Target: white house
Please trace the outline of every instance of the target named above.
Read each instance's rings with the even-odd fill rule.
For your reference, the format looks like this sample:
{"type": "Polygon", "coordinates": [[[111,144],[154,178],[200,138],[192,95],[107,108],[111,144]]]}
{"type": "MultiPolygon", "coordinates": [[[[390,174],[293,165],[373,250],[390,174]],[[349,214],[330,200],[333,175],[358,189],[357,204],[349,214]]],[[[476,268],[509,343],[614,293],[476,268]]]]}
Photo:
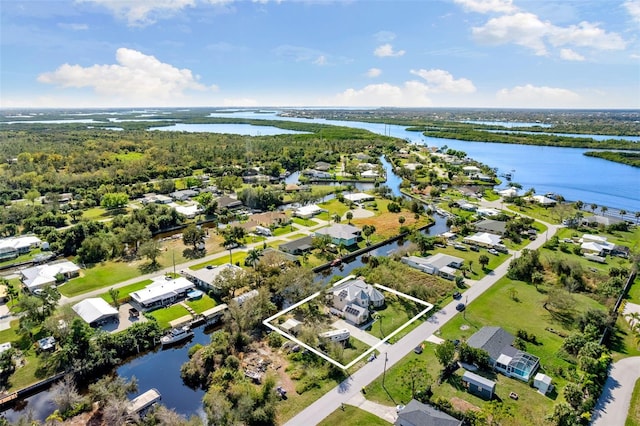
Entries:
{"type": "Polygon", "coordinates": [[[183,277],[173,278],[162,276],[153,279],[153,283],[140,290],[131,293],[132,300],[142,307],[146,309],[157,306],[165,306],[174,302],[178,299],[185,296],[188,290],[195,288],[195,284],[183,277]]]}
{"type": "Polygon", "coordinates": [[[374,287],[368,284],[361,279],[353,279],[341,283],[335,286],[332,290],[332,294],[333,308],[342,313],[345,319],[359,325],[369,318],[368,310],[369,306],[376,307],[384,306],[385,299],[384,295],[374,287]]]}
{"type": "Polygon", "coordinates": [[[475,234],[464,238],[463,241],[468,244],[476,245],[489,248],[492,248],[502,243],[501,242],[502,238],[498,235],[485,232],[479,232],[475,234]]]}
{"type": "Polygon", "coordinates": [[[367,170],[361,173],[361,177],[366,178],[377,178],[380,176],[379,173],[373,170],[367,170]]]}
{"type": "Polygon", "coordinates": [[[232,271],[234,273],[242,273],[243,271],[241,267],[229,263],[225,263],[216,267],[211,266],[196,270],[188,269],[182,270],[181,273],[188,279],[199,287],[207,289],[218,290],[215,284],[216,280],[221,273],[226,270],[232,271]]]}
{"type": "Polygon", "coordinates": [[[455,279],[457,270],[463,266],[464,259],[442,253],[438,253],[427,258],[415,256],[407,256],[402,258],[401,261],[407,265],[427,273],[440,276],[446,279],[452,280],[455,279]]]}
{"type": "Polygon", "coordinates": [[[11,238],[0,239],[0,260],[15,258],[22,254],[30,252],[31,250],[40,246],[42,242],[38,237],[31,235],[23,235],[25,236],[9,237],[11,238]]]}
{"type": "Polygon", "coordinates": [[[325,210],[314,204],[309,204],[311,205],[306,205],[298,208],[294,211],[293,215],[297,217],[303,218],[305,219],[310,218],[324,211],[325,210]]]}
{"type": "Polygon", "coordinates": [[[72,306],[72,309],[87,323],[91,326],[95,326],[111,320],[117,320],[118,316],[118,310],[113,307],[101,298],[88,298],[72,306]]]}
{"type": "Polygon", "coordinates": [[[30,292],[48,285],[52,285],[56,283],[56,277],[61,275],[66,279],[68,279],[79,275],[80,267],[69,261],[64,261],[58,263],[34,266],[20,271],[22,282],[30,292]]]}
{"type": "Polygon", "coordinates": [[[360,203],[364,202],[373,201],[375,200],[375,197],[372,195],[360,192],[359,193],[345,194],[344,197],[347,200],[351,201],[355,203],[360,203]]]}
{"type": "Polygon", "coordinates": [[[498,192],[499,195],[506,198],[509,198],[518,196],[518,189],[514,187],[512,187],[499,191],[498,192]]]}

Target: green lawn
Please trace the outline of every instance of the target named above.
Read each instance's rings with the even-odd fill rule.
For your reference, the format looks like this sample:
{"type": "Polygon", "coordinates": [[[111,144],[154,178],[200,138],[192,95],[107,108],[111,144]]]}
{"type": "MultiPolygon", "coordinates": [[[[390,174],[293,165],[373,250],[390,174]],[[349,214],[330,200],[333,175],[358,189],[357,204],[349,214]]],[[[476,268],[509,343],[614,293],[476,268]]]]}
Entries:
{"type": "Polygon", "coordinates": [[[632,303],[640,304],[640,278],[637,277],[633,284],[632,285],[628,293],[627,300],[632,303]]]}
{"type": "Polygon", "coordinates": [[[287,226],[277,228],[272,232],[273,236],[279,236],[287,234],[295,231],[297,229],[295,228],[287,225],[287,226]]]}
{"type": "Polygon", "coordinates": [[[485,189],[483,192],[483,198],[488,201],[495,201],[501,198],[500,197],[500,196],[490,189],[485,189]]]}
{"type": "Polygon", "coordinates": [[[625,425],[626,426],[640,426],[640,380],[636,381],[636,382],[632,396],[630,407],[625,425]]]}
{"type": "MultiPolygon", "coordinates": [[[[463,267],[466,268],[472,260],[472,272],[467,274],[467,278],[474,280],[479,280],[492,271],[509,258],[509,254],[500,253],[497,255],[490,254],[487,250],[481,248],[478,252],[475,252],[470,250],[464,251],[456,249],[452,246],[449,245],[444,248],[437,248],[432,252],[428,253],[423,257],[438,253],[442,253],[461,258],[465,260],[463,267]],[[489,262],[486,268],[484,270],[479,262],[480,255],[485,255],[489,258],[489,262]]],[[[418,253],[417,256],[423,256],[418,253]]]]}
{"type": "Polygon", "coordinates": [[[299,233],[292,235],[287,237],[287,239],[291,241],[302,238],[307,236],[307,234],[299,233]]]}
{"type": "MultiPolygon", "coordinates": [[[[346,212],[350,210],[347,205],[340,202],[336,199],[332,199],[332,200],[319,204],[319,206],[327,210],[330,216],[337,214],[341,217],[345,215],[346,212]]],[[[320,218],[327,213],[324,213],[316,216],[320,218]]],[[[322,218],[326,219],[328,218],[323,217],[322,218]]]]}
{"type": "Polygon", "coordinates": [[[548,223],[557,224],[561,223],[561,218],[566,218],[574,215],[577,211],[573,206],[573,204],[564,204],[560,206],[546,208],[534,203],[532,204],[526,204],[522,206],[508,205],[507,208],[512,211],[523,214],[548,223]]]}
{"type": "Polygon", "coordinates": [[[614,362],[620,359],[633,356],[640,356],[640,345],[633,332],[631,332],[629,324],[626,319],[621,314],[617,320],[615,333],[611,339],[611,343],[610,345],[614,362]]]}
{"type": "Polygon", "coordinates": [[[291,220],[295,223],[301,226],[310,227],[314,226],[319,225],[319,222],[315,220],[311,219],[305,219],[297,217],[295,217],[291,220]]]}
{"type": "Polygon", "coordinates": [[[320,421],[319,426],[332,426],[339,425],[362,426],[383,426],[391,424],[371,413],[349,405],[344,405],[342,409],[338,409],[332,413],[321,422],[320,421]]]}
{"type": "Polygon", "coordinates": [[[28,261],[32,260],[36,255],[44,253],[39,248],[38,249],[34,249],[27,253],[20,255],[17,258],[5,260],[0,262],[0,266],[11,265],[28,261]]]}
{"type": "Polygon", "coordinates": [[[165,329],[170,327],[170,322],[183,316],[190,315],[186,308],[180,305],[173,305],[173,306],[158,309],[150,313],[158,322],[161,328],[165,329]]]}
{"type": "Polygon", "coordinates": [[[135,277],[140,275],[139,269],[126,263],[122,262],[107,261],[87,269],[82,270],[82,276],[71,280],[62,285],[58,288],[61,294],[68,297],[74,296],[94,290],[110,286],[115,284],[135,277]]]}
{"type": "MultiPolygon", "coordinates": [[[[459,314],[450,321],[442,328],[440,337],[447,339],[457,339],[464,340],[484,326],[500,326],[515,336],[519,328],[535,335],[540,345],[527,344],[527,351],[532,354],[538,356],[546,374],[552,376],[555,386],[562,387],[567,382],[559,373],[560,369],[566,370],[571,366],[568,362],[558,357],[557,352],[561,348],[564,338],[547,330],[551,328],[567,335],[575,331],[575,320],[554,315],[542,307],[547,295],[536,290],[534,286],[518,281],[512,281],[505,277],[500,280],[477,299],[469,305],[463,314],[459,314]],[[531,320],[523,321],[524,317],[531,320]]],[[[590,308],[605,309],[586,295],[572,294],[576,303],[575,312],[580,312],[590,308]]],[[[546,292],[546,285],[539,288],[546,292]]]]}
{"type": "Polygon", "coordinates": [[[201,299],[190,301],[184,302],[190,307],[197,313],[201,313],[216,306],[218,304],[215,300],[208,296],[209,295],[204,294],[201,299]]]}
{"type": "MultiPolygon", "coordinates": [[[[380,310],[376,310],[373,316],[376,319],[367,331],[369,333],[380,339],[383,339],[396,330],[425,308],[425,307],[407,299],[400,297],[388,292],[384,292],[385,298],[385,308],[380,310]]],[[[420,323],[419,319],[403,330],[405,334],[420,323]]],[[[393,337],[397,339],[398,335],[393,337]]]]}
{"type": "MultiPolygon", "coordinates": [[[[119,300],[127,299],[131,293],[142,289],[153,282],[152,280],[148,279],[122,287],[118,289],[119,295],[119,300]]],[[[98,297],[100,297],[109,303],[113,303],[113,301],[108,291],[103,293],[98,297]]]]}
{"type": "MultiPolygon", "coordinates": [[[[196,270],[201,269],[209,265],[218,266],[224,264],[229,263],[230,259],[228,252],[225,256],[222,256],[213,260],[194,265],[190,269],[196,270]]],[[[238,263],[242,266],[244,265],[244,261],[247,255],[247,251],[242,251],[238,252],[233,252],[232,259],[234,264],[238,263]]]]}

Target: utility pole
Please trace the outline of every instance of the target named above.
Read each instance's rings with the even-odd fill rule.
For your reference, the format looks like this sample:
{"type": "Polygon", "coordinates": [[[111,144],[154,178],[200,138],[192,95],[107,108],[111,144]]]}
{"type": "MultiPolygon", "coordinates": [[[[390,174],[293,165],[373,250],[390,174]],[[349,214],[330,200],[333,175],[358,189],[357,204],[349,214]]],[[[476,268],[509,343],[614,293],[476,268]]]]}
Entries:
{"type": "Polygon", "coordinates": [[[383,373],[382,385],[384,389],[385,382],[386,370],[386,369],[388,358],[387,352],[385,352],[384,368],[383,373]]]}

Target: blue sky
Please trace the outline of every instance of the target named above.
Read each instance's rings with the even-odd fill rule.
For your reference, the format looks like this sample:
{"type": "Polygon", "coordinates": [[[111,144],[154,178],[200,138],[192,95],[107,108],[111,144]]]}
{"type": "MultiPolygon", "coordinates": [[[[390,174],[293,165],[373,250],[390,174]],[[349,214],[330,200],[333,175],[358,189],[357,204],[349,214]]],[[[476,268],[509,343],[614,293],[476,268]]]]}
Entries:
{"type": "Polygon", "coordinates": [[[35,1],[0,0],[0,107],[256,106],[334,106],[584,108],[640,108],[640,0],[528,0],[410,0],[328,1],[171,0],[57,0],[35,1]]]}

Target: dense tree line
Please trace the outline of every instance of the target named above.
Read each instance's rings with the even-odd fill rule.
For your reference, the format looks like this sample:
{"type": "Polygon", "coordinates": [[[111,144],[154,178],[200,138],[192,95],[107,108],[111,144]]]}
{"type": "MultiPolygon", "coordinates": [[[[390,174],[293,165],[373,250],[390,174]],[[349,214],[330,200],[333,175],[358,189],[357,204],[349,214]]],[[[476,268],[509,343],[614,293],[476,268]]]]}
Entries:
{"type": "Polygon", "coordinates": [[[590,151],[583,154],[587,156],[601,158],[606,160],[620,163],[629,165],[635,167],[640,167],[640,154],[633,152],[623,152],[601,151],[590,151]]]}

